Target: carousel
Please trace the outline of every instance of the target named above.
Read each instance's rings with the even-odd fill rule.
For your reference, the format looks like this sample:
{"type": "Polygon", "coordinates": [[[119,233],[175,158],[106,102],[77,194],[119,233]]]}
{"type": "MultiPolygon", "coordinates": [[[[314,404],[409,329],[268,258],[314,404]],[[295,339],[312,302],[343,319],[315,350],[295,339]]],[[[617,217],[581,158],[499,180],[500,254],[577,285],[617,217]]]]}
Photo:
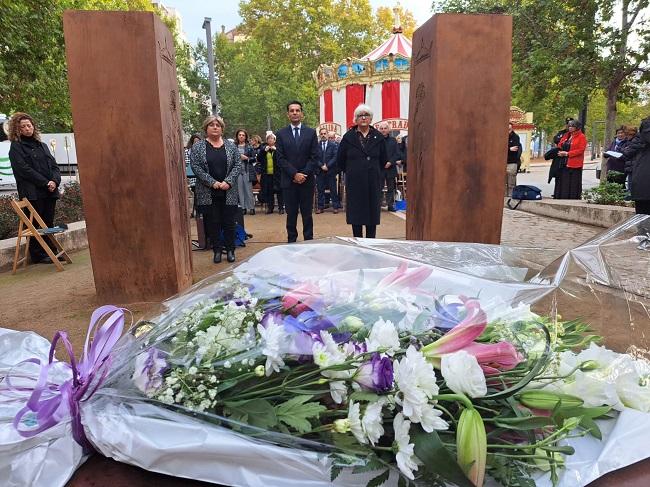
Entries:
{"type": "Polygon", "coordinates": [[[320,126],[341,135],[354,124],[353,113],[356,107],[363,102],[367,104],[373,109],[375,125],[382,121],[387,121],[394,133],[406,134],[408,130],[408,114],[410,71],[410,62],[412,49],[410,40],[403,35],[398,10],[394,9],[395,17],[393,30],[390,38],[362,58],[348,58],[334,65],[320,65],[317,71],[313,73],[319,91],[320,109],[320,126]]]}

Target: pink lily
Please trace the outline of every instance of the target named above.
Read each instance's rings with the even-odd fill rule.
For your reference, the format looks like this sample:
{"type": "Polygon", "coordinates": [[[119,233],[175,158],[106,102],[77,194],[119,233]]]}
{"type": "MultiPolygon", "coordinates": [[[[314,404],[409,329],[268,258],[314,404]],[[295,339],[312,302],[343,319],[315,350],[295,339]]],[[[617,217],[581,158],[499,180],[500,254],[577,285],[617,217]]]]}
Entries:
{"type": "Polygon", "coordinates": [[[424,266],[408,271],[408,266],[406,262],[402,262],[395,271],[382,279],[377,285],[376,289],[378,290],[396,287],[399,288],[405,288],[411,290],[415,289],[432,274],[432,269],[424,266]]]}
{"type": "Polygon", "coordinates": [[[421,351],[427,359],[436,367],[440,367],[440,360],[442,355],[452,353],[465,348],[474,342],[474,340],[482,334],[487,324],[487,318],[485,312],[481,309],[478,300],[468,298],[461,296],[460,297],[464,304],[468,315],[456,326],[449,332],[436,341],[423,347],[421,351]]]}
{"type": "Polygon", "coordinates": [[[291,315],[296,316],[305,311],[311,310],[314,304],[319,300],[321,296],[319,287],[313,283],[305,282],[288,292],[282,299],[283,308],[288,311],[291,315]]]}
{"type": "Polygon", "coordinates": [[[462,349],[475,356],[486,375],[492,375],[497,374],[501,371],[511,370],[524,360],[523,358],[511,343],[502,340],[502,342],[487,344],[473,342],[462,349]]]}

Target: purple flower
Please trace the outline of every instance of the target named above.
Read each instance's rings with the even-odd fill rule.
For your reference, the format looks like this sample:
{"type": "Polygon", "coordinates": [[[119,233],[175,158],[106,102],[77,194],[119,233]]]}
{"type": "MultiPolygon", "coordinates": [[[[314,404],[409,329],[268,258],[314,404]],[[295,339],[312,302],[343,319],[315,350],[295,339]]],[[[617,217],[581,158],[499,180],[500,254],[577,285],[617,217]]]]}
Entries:
{"type": "Polygon", "coordinates": [[[360,385],[362,389],[378,393],[385,393],[391,390],[393,386],[393,366],[390,357],[381,357],[378,353],[374,353],[370,361],[362,364],[357,370],[353,379],[356,383],[360,385]]]}
{"type": "Polygon", "coordinates": [[[163,376],[169,367],[165,357],[167,353],[153,347],[137,356],[135,362],[135,369],[132,378],[137,388],[143,392],[148,396],[152,396],[162,385],[163,381],[163,376]]]}
{"type": "Polygon", "coordinates": [[[435,299],[435,309],[432,313],[432,317],[436,328],[445,331],[450,330],[459,324],[464,318],[466,314],[465,304],[459,299],[457,299],[453,296],[445,296],[440,301],[435,299]]]}

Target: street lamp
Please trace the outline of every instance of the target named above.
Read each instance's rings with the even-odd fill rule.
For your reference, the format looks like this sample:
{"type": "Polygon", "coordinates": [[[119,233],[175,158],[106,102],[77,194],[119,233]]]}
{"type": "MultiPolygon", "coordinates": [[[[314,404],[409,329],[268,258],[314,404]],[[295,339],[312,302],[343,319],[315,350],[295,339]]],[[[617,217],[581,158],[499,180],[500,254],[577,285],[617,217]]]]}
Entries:
{"type": "Polygon", "coordinates": [[[214,59],[212,39],[211,28],[211,18],[205,16],[202,28],[206,30],[206,38],[208,62],[210,86],[211,112],[214,116],[218,115],[218,102],[216,94],[216,85],[214,67],[214,59]]]}

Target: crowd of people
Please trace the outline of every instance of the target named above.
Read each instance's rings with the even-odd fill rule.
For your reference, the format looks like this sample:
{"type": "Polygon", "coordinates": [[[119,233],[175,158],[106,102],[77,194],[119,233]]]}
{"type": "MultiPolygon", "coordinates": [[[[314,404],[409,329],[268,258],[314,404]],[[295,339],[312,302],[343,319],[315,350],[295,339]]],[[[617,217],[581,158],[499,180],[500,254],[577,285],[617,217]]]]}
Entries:
{"type": "Polygon", "coordinates": [[[186,161],[189,175],[195,178],[195,199],[197,212],[203,216],[207,234],[212,244],[215,263],[220,263],[224,252],[229,263],[235,260],[235,229],[238,222],[243,225],[243,215],[255,215],[256,202],[254,188],[259,184],[256,201],[266,206],[266,214],[274,213],[276,206],[280,214],[286,214],[287,243],[296,242],[298,238],[297,219],[301,215],[303,240],[313,240],[314,214],[322,214],[329,206],[334,214],[343,209],[339,187],[344,187],[346,202],[346,221],[352,228],[353,237],[362,237],[365,225],[365,238],[375,238],[384,192],[387,211],[395,211],[396,178],[399,170],[405,172],[407,137],[399,141],[391,135],[388,124],[381,122],[376,129],[372,124],[373,112],[366,104],[358,105],[354,113],[355,125],[341,137],[322,128],[317,131],[303,123],[303,105],[297,100],[286,105],[289,124],[276,132],[267,132],[264,143],[257,134],[250,137],[244,128],[236,130],[233,141],[224,138],[225,124],[220,117],[208,117],[203,124],[203,138],[197,134],[191,136],[186,148],[186,161]]]}

